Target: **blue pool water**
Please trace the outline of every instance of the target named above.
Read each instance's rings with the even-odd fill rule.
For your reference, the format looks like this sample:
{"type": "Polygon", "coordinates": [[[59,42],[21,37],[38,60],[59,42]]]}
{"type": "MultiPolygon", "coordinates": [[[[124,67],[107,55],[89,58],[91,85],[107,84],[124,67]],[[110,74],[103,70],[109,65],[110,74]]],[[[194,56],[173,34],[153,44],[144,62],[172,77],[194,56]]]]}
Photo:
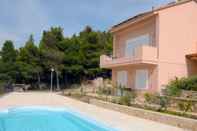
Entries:
{"type": "Polygon", "coordinates": [[[4,111],[0,112],[0,131],[115,131],[115,130],[93,120],[89,118],[84,117],[78,113],[67,109],[62,109],[42,108],[32,108],[22,107],[20,108],[14,108],[4,111]]]}

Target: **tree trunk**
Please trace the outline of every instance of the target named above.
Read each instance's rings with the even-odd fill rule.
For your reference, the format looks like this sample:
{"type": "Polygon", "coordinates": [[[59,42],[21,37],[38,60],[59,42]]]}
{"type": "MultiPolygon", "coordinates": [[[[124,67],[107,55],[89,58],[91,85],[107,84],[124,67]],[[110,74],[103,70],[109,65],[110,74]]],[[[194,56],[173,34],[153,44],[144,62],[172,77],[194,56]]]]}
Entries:
{"type": "Polygon", "coordinates": [[[53,71],[51,71],[51,86],[50,90],[52,93],[53,89],[53,71]]]}
{"type": "Polygon", "coordinates": [[[40,73],[38,73],[38,87],[41,91],[40,83],[41,79],[40,81],[40,73]]]}
{"type": "Polygon", "coordinates": [[[57,70],[56,73],[56,77],[57,81],[56,79],[57,83],[57,90],[59,91],[60,90],[59,83],[59,75],[57,70]]]}

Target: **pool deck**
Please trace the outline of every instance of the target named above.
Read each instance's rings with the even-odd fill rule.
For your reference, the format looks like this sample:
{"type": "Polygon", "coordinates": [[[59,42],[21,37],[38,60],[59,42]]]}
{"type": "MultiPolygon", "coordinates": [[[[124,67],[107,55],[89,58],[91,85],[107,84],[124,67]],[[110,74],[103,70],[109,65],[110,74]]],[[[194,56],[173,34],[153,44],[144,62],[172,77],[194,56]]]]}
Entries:
{"type": "Polygon", "coordinates": [[[107,125],[118,129],[121,131],[186,131],[186,130],[171,126],[155,122],[148,120],[142,119],[137,117],[131,116],[114,111],[105,109],[92,105],[75,100],[64,96],[59,95],[55,93],[43,92],[38,92],[18,93],[14,92],[6,95],[2,97],[0,97],[0,110],[2,110],[8,108],[22,106],[39,106],[60,107],[65,107],[73,109],[77,111],[83,115],[94,119],[107,125]]]}

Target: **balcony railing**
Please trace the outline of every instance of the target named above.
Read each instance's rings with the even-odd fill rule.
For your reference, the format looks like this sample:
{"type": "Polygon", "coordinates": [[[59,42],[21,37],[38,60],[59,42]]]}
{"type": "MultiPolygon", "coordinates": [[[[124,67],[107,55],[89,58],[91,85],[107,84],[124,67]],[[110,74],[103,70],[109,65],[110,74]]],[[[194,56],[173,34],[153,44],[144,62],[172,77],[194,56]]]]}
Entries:
{"type": "Polygon", "coordinates": [[[119,57],[119,58],[107,56],[106,55],[102,55],[100,58],[100,67],[103,68],[108,68],[122,66],[128,65],[141,64],[153,64],[153,65],[157,64],[157,48],[152,46],[145,45],[135,48],[134,53],[132,56],[128,57],[119,57]]]}

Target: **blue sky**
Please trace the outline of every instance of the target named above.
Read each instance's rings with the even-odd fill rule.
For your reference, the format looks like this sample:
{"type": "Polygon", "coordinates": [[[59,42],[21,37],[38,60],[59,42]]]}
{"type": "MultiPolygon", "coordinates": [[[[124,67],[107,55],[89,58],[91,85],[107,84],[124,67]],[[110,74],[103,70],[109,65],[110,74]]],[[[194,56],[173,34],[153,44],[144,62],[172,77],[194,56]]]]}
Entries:
{"type": "Polygon", "coordinates": [[[120,22],[139,13],[149,10],[154,6],[158,6],[172,1],[173,0],[1,0],[0,9],[0,48],[4,41],[8,39],[13,40],[15,45],[17,48],[23,46],[30,34],[33,34],[36,42],[38,43],[40,39],[43,30],[48,30],[52,26],[61,26],[64,30],[64,36],[71,36],[72,34],[80,32],[86,25],[90,25],[97,30],[108,30],[111,26],[120,22]]]}

